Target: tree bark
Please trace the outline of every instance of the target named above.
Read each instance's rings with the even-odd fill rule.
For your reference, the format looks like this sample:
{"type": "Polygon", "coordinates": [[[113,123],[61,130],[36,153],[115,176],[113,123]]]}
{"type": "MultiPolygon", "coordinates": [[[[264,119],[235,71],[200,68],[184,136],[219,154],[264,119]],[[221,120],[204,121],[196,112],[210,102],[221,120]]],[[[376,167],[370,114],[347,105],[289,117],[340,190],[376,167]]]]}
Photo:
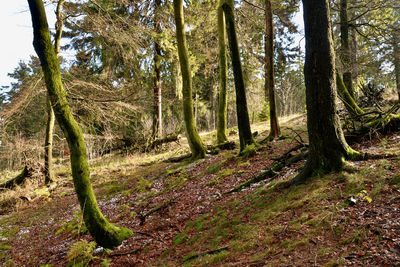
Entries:
{"type": "Polygon", "coordinates": [[[193,109],[192,88],[192,81],[191,72],[188,55],[186,42],[185,29],[184,19],[183,12],[183,0],[173,0],[174,8],[174,13],[176,25],[176,31],[178,46],[178,51],[183,83],[182,91],[183,95],[183,111],[186,133],[188,141],[192,154],[192,159],[204,158],[206,151],[198,133],[197,129],[195,125],[195,121],[193,109]]]}
{"type": "Polygon", "coordinates": [[[234,0],[221,0],[220,6],[224,11],[226,26],[231,54],[232,65],[233,69],[235,86],[236,98],[236,107],[237,111],[238,127],[240,143],[240,152],[242,152],[245,148],[247,146],[254,143],[254,140],[251,132],[250,123],[247,106],[246,93],[243,74],[239,49],[236,32],[235,26],[234,15],[234,0]]]}
{"type": "Polygon", "coordinates": [[[364,112],[358,105],[354,99],[350,94],[347,89],[337,69],[336,72],[336,84],[338,93],[342,100],[347,110],[350,114],[352,117],[356,117],[360,115],[364,114],[364,112]]]}
{"type": "Polygon", "coordinates": [[[160,20],[159,11],[161,4],[161,0],[156,0],[155,3],[154,18],[154,22],[155,32],[157,36],[154,40],[154,53],[155,51],[154,60],[154,75],[155,73],[154,82],[154,97],[153,130],[153,138],[158,139],[162,138],[162,95],[161,72],[161,59],[162,59],[160,42],[158,34],[161,34],[161,25],[160,20]]]}
{"type": "MultiPolygon", "coordinates": [[[[49,97],[47,93],[46,105],[47,113],[47,119],[45,139],[45,148],[44,163],[45,169],[44,167],[45,184],[48,185],[55,181],[52,162],[53,160],[52,154],[53,144],[53,137],[55,118],[53,108],[49,97]]],[[[55,25],[56,31],[54,41],[54,47],[57,57],[59,56],[60,48],[60,44],[62,35],[63,27],[63,20],[61,11],[65,0],[59,0],[57,4],[56,11],[56,21],[55,25]]]]}
{"type": "Polygon", "coordinates": [[[44,168],[45,184],[48,185],[55,181],[53,169],[52,148],[53,150],[53,136],[55,120],[55,116],[54,113],[49,96],[47,95],[46,103],[47,113],[47,122],[46,126],[45,145],[44,164],[44,168]]]}
{"type": "Polygon", "coordinates": [[[274,39],[273,20],[272,5],[270,0],[265,0],[265,93],[268,98],[269,102],[270,112],[270,133],[268,137],[269,140],[272,140],[280,136],[280,129],[277,112],[276,99],[276,93],[274,79],[274,64],[273,60],[274,50],[274,39]]]}
{"type": "Polygon", "coordinates": [[[45,79],[47,89],[55,114],[57,120],[66,137],[70,152],[70,157],[73,181],[86,226],[98,245],[108,248],[120,245],[124,240],[132,235],[132,231],[126,228],[114,226],[104,217],[99,209],[90,180],[90,175],[86,152],[86,148],[83,137],[82,131],[73,117],[66,98],[66,93],[62,85],[59,62],[51,42],[44,6],[42,0],[28,0],[29,6],[31,13],[33,27],[34,37],[33,45],[40,60],[45,79]]]}
{"type": "Polygon", "coordinates": [[[343,67],[343,81],[347,89],[351,96],[355,99],[355,95],[352,82],[351,63],[351,52],[349,42],[349,34],[348,11],[348,7],[347,0],[340,0],[340,22],[341,44],[341,59],[343,67]]]}
{"type": "Polygon", "coordinates": [[[332,39],[329,6],[328,0],[303,0],[306,47],[306,54],[304,72],[306,89],[307,123],[309,139],[309,156],[305,167],[302,172],[292,179],[291,184],[298,184],[303,182],[315,172],[328,172],[341,170],[345,159],[350,158],[357,153],[349,147],[344,137],[337,112],[336,101],[337,97],[335,79],[335,58],[332,39]]]}
{"type": "Polygon", "coordinates": [[[225,19],[222,7],[218,7],[218,33],[219,55],[219,61],[220,81],[219,100],[217,120],[217,143],[220,144],[224,143],[228,141],[226,134],[227,122],[227,65],[226,42],[225,19]]]}
{"type": "Polygon", "coordinates": [[[399,103],[400,101],[400,48],[399,43],[400,39],[399,35],[400,35],[398,32],[394,32],[393,37],[393,48],[394,56],[393,54],[394,64],[394,68],[396,84],[396,87],[398,95],[399,103]]]}

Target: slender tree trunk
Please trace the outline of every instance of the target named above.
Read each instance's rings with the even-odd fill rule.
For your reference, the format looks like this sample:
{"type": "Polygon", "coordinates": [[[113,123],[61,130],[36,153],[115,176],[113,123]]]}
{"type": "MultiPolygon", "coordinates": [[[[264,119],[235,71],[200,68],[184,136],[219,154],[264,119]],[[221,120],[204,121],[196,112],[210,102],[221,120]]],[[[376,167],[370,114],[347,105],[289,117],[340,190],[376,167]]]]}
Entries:
{"type": "Polygon", "coordinates": [[[396,86],[399,102],[400,100],[400,48],[399,43],[400,39],[399,36],[400,34],[397,32],[396,31],[393,35],[393,48],[394,56],[393,54],[394,64],[394,69],[396,82],[396,86]]]}
{"type": "MultiPolygon", "coordinates": [[[[358,75],[359,71],[357,53],[358,48],[357,33],[354,26],[352,26],[351,28],[350,26],[351,42],[350,48],[351,52],[351,69],[352,75],[353,85],[355,85],[354,93],[355,93],[358,83],[358,75]]],[[[355,16],[353,12],[353,17],[355,16]]],[[[357,22],[352,22],[355,23],[357,22]]]]}
{"type": "Polygon", "coordinates": [[[341,59],[343,67],[343,81],[347,89],[351,96],[355,99],[355,95],[352,82],[352,78],[351,67],[352,67],[351,60],[351,54],[349,42],[349,30],[348,15],[347,0],[340,0],[340,22],[341,44],[341,59]]]}
{"type": "MultiPolygon", "coordinates": [[[[162,96],[161,73],[161,61],[162,57],[161,52],[161,48],[159,40],[159,36],[157,36],[154,41],[154,48],[155,52],[154,59],[154,70],[155,74],[154,81],[154,102],[153,125],[153,138],[162,138],[162,96]]],[[[161,34],[161,26],[159,14],[158,15],[161,4],[161,0],[156,0],[155,3],[155,16],[154,14],[155,31],[157,35],[161,34]]]]}
{"type": "Polygon", "coordinates": [[[45,140],[45,148],[44,163],[45,169],[44,167],[45,184],[48,185],[56,180],[54,178],[52,158],[53,140],[53,136],[55,120],[55,116],[54,113],[49,96],[47,95],[46,101],[47,115],[46,133],[45,140]]]}
{"type": "Polygon", "coordinates": [[[337,112],[336,102],[337,96],[335,85],[335,58],[331,30],[329,6],[329,0],[303,0],[305,32],[306,46],[306,54],[304,71],[306,90],[307,118],[307,123],[310,149],[306,166],[301,173],[292,180],[293,184],[301,183],[316,171],[328,172],[341,170],[345,159],[350,157],[356,152],[350,148],[344,138],[337,112]]]}
{"type": "Polygon", "coordinates": [[[187,138],[192,154],[192,159],[204,158],[206,152],[195,125],[195,122],[193,110],[192,87],[192,80],[190,67],[187,49],[185,31],[185,27],[183,13],[183,0],[173,0],[174,8],[174,13],[176,25],[176,31],[178,46],[178,51],[183,83],[182,94],[183,92],[183,112],[187,138]]]}
{"type": "Polygon", "coordinates": [[[34,39],[33,44],[40,60],[45,79],[47,89],[56,118],[60,126],[66,137],[70,152],[70,157],[73,181],[83,215],[83,218],[90,233],[98,244],[103,247],[110,248],[119,245],[125,239],[129,237],[133,234],[131,230],[113,225],[104,217],[99,209],[90,180],[90,175],[86,152],[86,148],[83,137],[82,131],[73,117],[66,97],[66,93],[62,85],[59,62],[51,42],[44,6],[42,0],[28,0],[31,13],[34,33],[34,39]]]}
{"type": "Polygon", "coordinates": [[[272,140],[276,138],[280,135],[280,128],[278,120],[276,101],[276,93],[274,81],[274,64],[273,60],[274,50],[273,41],[274,43],[273,20],[272,5],[270,0],[265,0],[265,93],[268,98],[269,102],[270,110],[270,133],[268,139],[272,140]]]}
{"type": "Polygon", "coordinates": [[[243,74],[240,55],[236,32],[235,26],[234,15],[234,0],[222,0],[220,5],[224,11],[225,18],[229,44],[231,53],[232,65],[233,69],[235,86],[236,96],[236,104],[238,124],[239,135],[240,143],[240,151],[244,150],[246,146],[254,143],[254,140],[251,131],[249,118],[247,106],[246,94],[243,74]]]}
{"type": "MultiPolygon", "coordinates": [[[[55,181],[54,177],[52,160],[53,140],[53,136],[55,120],[55,116],[54,113],[49,96],[47,95],[46,103],[47,115],[48,116],[47,120],[45,142],[44,168],[45,184],[47,185],[55,181]]],[[[61,11],[65,0],[59,0],[57,4],[56,11],[56,25],[55,23],[56,32],[54,40],[54,47],[57,57],[59,56],[61,39],[63,28],[63,20],[61,11]]]]}
{"type": "Polygon", "coordinates": [[[217,143],[220,144],[224,143],[228,141],[226,134],[227,122],[227,64],[226,41],[225,20],[224,13],[222,7],[218,7],[218,33],[219,55],[219,62],[220,80],[219,101],[218,105],[217,126],[217,143]]]}
{"type": "Polygon", "coordinates": [[[354,99],[350,94],[347,89],[337,69],[336,72],[336,81],[337,89],[338,93],[346,108],[350,115],[354,117],[364,114],[364,112],[358,105],[354,99]]]}

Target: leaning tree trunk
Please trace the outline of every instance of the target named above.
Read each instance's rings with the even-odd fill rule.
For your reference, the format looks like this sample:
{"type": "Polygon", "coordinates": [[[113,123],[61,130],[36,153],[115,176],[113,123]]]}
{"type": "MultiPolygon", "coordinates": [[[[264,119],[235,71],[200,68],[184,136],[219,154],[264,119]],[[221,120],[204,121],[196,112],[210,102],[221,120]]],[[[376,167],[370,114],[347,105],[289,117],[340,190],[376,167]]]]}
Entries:
{"type": "Polygon", "coordinates": [[[85,223],[90,233],[98,244],[103,247],[110,248],[118,245],[133,234],[131,230],[121,227],[114,226],[104,217],[99,209],[90,180],[90,175],[85,146],[82,131],[73,117],[66,98],[66,93],[62,85],[59,62],[51,42],[44,6],[42,0],[28,0],[31,13],[34,33],[34,39],[33,44],[40,60],[45,79],[47,89],[55,114],[57,120],[66,137],[70,151],[70,157],[73,180],[85,223]]]}
{"type": "Polygon", "coordinates": [[[219,54],[220,87],[219,96],[219,101],[217,119],[217,143],[220,144],[224,143],[228,141],[226,134],[227,120],[227,64],[226,43],[225,20],[223,10],[221,7],[218,7],[218,32],[219,54]]]}
{"type": "Polygon", "coordinates": [[[352,82],[351,63],[351,53],[349,41],[349,32],[348,13],[347,0],[340,0],[340,20],[341,54],[341,59],[343,67],[343,81],[347,89],[351,96],[355,99],[355,95],[352,82]]]}
{"type": "Polygon", "coordinates": [[[174,11],[176,26],[176,31],[178,46],[178,51],[183,83],[182,94],[183,92],[183,112],[187,138],[191,151],[192,155],[192,159],[204,158],[206,151],[196,128],[193,110],[192,87],[192,80],[187,49],[185,32],[185,28],[183,12],[183,0],[173,0],[174,7],[174,11]]]}
{"type": "Polygon", "coordinates": [[[161,0],[156,0],[155,3],[154,18],[154,22],[155,32],[158,36],[154,38],[154,48],[155,52],[154,57],[154,75],[155,73],[154,82],[154,97],[153,130],[153,139],[162,139],[162,97],[161,74],[161,58],[162,60],[160,41],[161,27],[160,18],[159,11],[160,13],[161,0]]]}
{"type": "Polygon", "coordinates": [[[306,89],[307,123],[309,139],[309,156],[305,167],[302,172],[295,177],[291,182],[293,184],[301,183],[316,171],[328,172],[342,169],[345,158],[349,158],[356,152],[350,148],[344,138],[337,112],[336,101],[337,97],[335,85],[335,63],[330,20],[329,4],[328,0],[303,0],[305,33],[306,47],[306,54],[304,72],[306,89]]]}
{"type": "MultiPolygon", "coordinates": [[[[45,184],[49,184],[55,181],[54,177],[53,166],[52,162],[53,138],[54,127],[55,121],[55,117],[52,105],[49,96],[47,95],[46,103],[47,115],[47,120],[45,140],[45,153],[44,158],[45,164],[44,162],[45,169],[44,167],[45,184]]],[[[55,25],[56,31],[54,42],[54,47],[57,58],[60,51],[60,45],[63,28],[63,20],[61,10],[65,1],[63,0],[59,0],[57,4],[56,11],[56,21],[55,25]]]]}
{"type": "Polygon", "coordinates": [[[240,143],[240,151],[244,150],[246,146],[254,143],[254,140],[251,131],[249,118],[247,106],[246,94],[241,61],[235,26],[234,13],[234,0],[221,0],[219,5],[224,11],[226,26],[231,54],[232,65],[233,69],[235,86],[236,96],[236,107],[237,111],[238,127],[240,143]]]}
{"type": "Polygon", "coordinates": [[[273,43],[274,39],[273,26],[273,20],[272,5],[270,0],[265,0],[265,93],[268,97],[270,110],[270,133],[268,137],[269,140],[272,140],[276,138],[280,135],[280,128],[278,120],[276,101],[276,92],[274,82],[274,65],[273,60],[274,48],[273,43]]]}
{"type": "Polygon", "coordinates": [[[338,70],[336,70],[336,84],[338,93],[347,110],[352,117],[355,118],[363,114],[364,114],[364,112],[358,105],[347,89],[338,70]]]}

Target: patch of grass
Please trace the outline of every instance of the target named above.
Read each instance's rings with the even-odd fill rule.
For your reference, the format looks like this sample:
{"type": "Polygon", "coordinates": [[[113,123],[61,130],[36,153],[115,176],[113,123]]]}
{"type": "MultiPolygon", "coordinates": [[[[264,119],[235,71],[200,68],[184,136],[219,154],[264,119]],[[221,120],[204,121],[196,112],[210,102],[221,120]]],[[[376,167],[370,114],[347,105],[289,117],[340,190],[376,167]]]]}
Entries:
{"type": "Polygon", "coordinates": [[[359,244],[363,242],[367,237],[367,233],[366,233],[365,229],[361,228],[362,229],[358,229],[353,232],[350,237],[348,237],[340,241],[340,244],[344,245],[349,244],[359,244]]]}
{"type": "Polygon", "coordinates": [[[392,186],[396,185],[400,185],[400,175],[396,174],[397,175],[394,175],[390,178],[389,183],[389,185],[393,185],[392,186]]]}
{"type": "Polygon", "coordinates": [[[82,213],[79,211],[73,215],[73,219],[71,221],[67,222],[64,223],[56,233],[56,235],[58,235],[64,233],[69,233],[73,236],[74,236],[86,233],[88,232],[88,230],[85,225],[83,221],[82,213]]]}
{"type": "Polygon", "coordinates": [[[345,259],[341,257],[339,258],[335,258],[330,260],[325,266],[326,267],[335,267],[344,266],[345,264],[345,259]]]}
{"type": "Polygon", "coordinates": [[[107,200],[108,200],[112,198],[123,190],[122,186],[120,182],[116,180],[112,180],[114,181],[109,181],[103,184],[102,186],[102,190],[104,190],[104,195],[105,195],[107,200]]]}
{"type": "Polygon", "coordinates": [[[254,155],[256,153],[257,149],[256,144],[252,143],[254,144],[248,145],[241,151],[239,157],[240,155],[240,158],[244,159],[254,155]]]}
{"type": "Polygon", "coordinates": [[[218,172],[217,177],[221,177],[222,178],[226,176],[229,176],[235,173],[237,171],[234,169],[224,169],[226,170],[221,170],[223,171],[218,172]]]}
{"type": "Polygon", "coordinates": [[[96,242],[89,242],[85,240],[80,240],[72,245],[70,249],[67,254],[68,265],[66,266],[88,266],[91,261],[95,258],[92,254],[92,253],[96,246],[96,242]]]}

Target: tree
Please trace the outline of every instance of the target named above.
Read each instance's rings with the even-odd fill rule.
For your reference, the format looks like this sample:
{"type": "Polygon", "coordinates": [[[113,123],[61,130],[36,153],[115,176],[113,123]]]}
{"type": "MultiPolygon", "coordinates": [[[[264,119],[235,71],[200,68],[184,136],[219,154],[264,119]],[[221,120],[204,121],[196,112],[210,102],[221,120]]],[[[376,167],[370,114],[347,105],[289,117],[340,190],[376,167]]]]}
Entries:
{"type": "Polygon", "coordinates": [[[271,0],[265,0],[265,94],[268,96],[270,113],[270,133],[268,137],[269,140],[272,140],[276,138],[280,135],[280,128],[278,120],[276,101],[276,94],[274,78],[274,61],[273,63],[274,55],[274,33],[273,20],[272,5],[271,0]]]}
{"type": "Polygon", "coordinates": [[[228,77],[227,68],[227,62],[226,43],[225,20],[224,13],[222,7],[218,7],[218,34],[219,56],[219,71],[220,77],[219,100],[217,118],[217,143],[220,144],[227,142],[228,140],[226,136],[227,118],[227,81],[228,83],[227,75],[228,77]]]}
{"type": "MultiPolygon", "coordinates": [[[[55,120],[55,116],[54,113],[49,96],[47,94],[46,100],[47,118],[45,141],[44,167],[45,184],[49,184],[55,181],[54,177],[52,160],[53,162],[53,136],[55,120]]],[[[61,39],[63,28],[63,20],[61,10],[65,0],[59,0],[57,4],[56,11],[56,31],[54,41],[54,47],[57,57],[59,56],[61,39]]]]}
{"type": "Polygon", "coordinates": [[[351,70],[352,66],[351,59],[351,53],[349,39],[349,28],[348,11],[348,7],[347,0],[340,0],[340,28],[341,50],[341,60],[343,67],[343,82],[351,96],[355,99],[355,95],[352,83],[352,74],[351,70]]]}
{"type": "Polygon", "coordinates": [[[99,245],[107,248],[111,248],[118,245],[133,234],[131,230],[122,227],[118,227],[108,222],[99,209],[90,180],[90,175],[86,152],[86,148],[81,129],[73,117],[66,98],[66,94],[62,84],[59,63],[51,41],[47,20],[44,7],[42,0],[28,0],[33,25],[34,39],[33,43],[35,50],[39,57],[41,64],[49,97],[54,110],[57,121],[65,135],[69,146],[72,175],[75,189],[83,215],[83,218],[90,233],[99,245]]]}
{"type": "Polygon", "coordinates": [[[304,70],[306,89],[307,121],[310,148],[307,162],[305,167],[302,172],[292,179],[291,184],[298,184],[303,182],[316,171],[328,172],[342,170],[345,158],[351,158],[357,153],[349,147],[344,137],[337,112],[336,101],[337,96],[335,84],[335,54],[334,54],[330,19],[329,0],[303,0],[306,48],[306,54],[304,70]]]}
{"type": "Polygon", "coordinates": [[[192,82],[191,71],[189,63],[189,59],[187,49],[185,31],[185,26],[183,12],[183,0],[173,0],[174,8],[174,14],[176,26],[176,33],[178,45],[178,51],[181,70],[183,83],[182,91],[183,95],[183,110],[186,133],[188,141],[191,151],[192,155],[192,159],[204,158],[206,152],[195,125],[195,122],[193,110],[192,87],[192,82]]]}
{"type": "Polygon", "coordinates": [[[163,130],[162,121],[162,96],[161,73],[161,61],[162,57],[161,50],[160,40],[159,40],[161,32],[160,12],[161,4],[161,0],[156,0],[154,10],[154,30],[157,35],[154,39],[154,100],[153,126],[153,138],[162,138],[162,128],[163,130]]]}
{"type": "Polygon", "coordinates": [[[236,106],[238,122],[238,127],[240,143],[240,151],[244,151],[245,147],[254,143],[254,140],[251,131],[249,118],[247,106],[246,93],[243,74],[241,60],[237,38],[235,26],[234,11],[234,0],[220,0],[219,7],[222,7],[225,16],[226,28],[231,54],[232,66],[234,75],[234,79],[236,96],[236,106]]]}

